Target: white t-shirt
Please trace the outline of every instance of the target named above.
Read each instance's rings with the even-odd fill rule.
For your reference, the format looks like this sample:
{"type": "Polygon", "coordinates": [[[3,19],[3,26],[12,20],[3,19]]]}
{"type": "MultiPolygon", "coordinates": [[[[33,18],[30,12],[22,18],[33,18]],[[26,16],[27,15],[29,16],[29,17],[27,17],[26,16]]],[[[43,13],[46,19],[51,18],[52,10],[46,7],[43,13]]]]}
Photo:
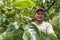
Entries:
{"type": "Polygon", "coordinates": [[[53,33],[54,33],[54,31],[52,25],[48,22],[44,22],[44,21],[39,25],[38,25],[34,22],[31,23],[35,24],[38,28],[39,30],[45,33],[47,32],[48,34],[53,33]]]}
{"type": "MultiPolygon", "coordinates": [[[[40,25],[38,25],[34,22],[31,23],[35,24],[38,28],[39,30],[45,33],[47,32],[48,34],[53,33],[54,33],[54,31],[52,25],[50,23],[46,22],[43,21],[40,25]]],[[[25,33],[23,35],[23,40],[27,40],[27,37],[25,33]]]]}

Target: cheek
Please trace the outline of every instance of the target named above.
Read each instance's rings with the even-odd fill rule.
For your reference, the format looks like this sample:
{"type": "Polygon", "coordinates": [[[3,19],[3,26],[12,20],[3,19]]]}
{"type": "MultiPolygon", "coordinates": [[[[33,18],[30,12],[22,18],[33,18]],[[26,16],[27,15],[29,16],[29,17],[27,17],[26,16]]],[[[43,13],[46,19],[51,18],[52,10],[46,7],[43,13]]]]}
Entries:
{"type": "Polygon", "coordinates": [[[42,19],[43,18],[46,16],[42,15],[42,19]]]}
{"type": "Polygon", "coordinates": [[[35,18],[39,15],[35,14],[35,16],[34,14],[35,18]]]}

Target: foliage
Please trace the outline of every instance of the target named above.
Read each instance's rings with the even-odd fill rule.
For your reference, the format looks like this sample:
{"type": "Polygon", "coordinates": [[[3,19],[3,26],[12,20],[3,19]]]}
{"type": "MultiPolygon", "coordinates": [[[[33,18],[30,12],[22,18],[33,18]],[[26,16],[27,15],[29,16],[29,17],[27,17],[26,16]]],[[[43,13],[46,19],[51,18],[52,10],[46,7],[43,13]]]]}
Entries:
{"type": "Polygon", "coordinates": [[[40,33],[37,27],[31,23],[28,23],[28,24],[24,26],[24,28],[25,32],[28,37],[28,40],[40,40],[40,33]]]}
{"type": "MultiPolygon", "coordinates": [[[[31,1],[31,0],[0,0],[0,33],[1,35],[0,36],[2,36],[1,38],[2,38],[1,40],[3,39],[3,40],[22,40],[23,31],[26,31],[26,30],[24,30],[24,27],[27,26],[28,27],[27,29],[30,29],[30,31],[34,31],[34,32],[38,33],[37,35],[34,35],[33,34],[28,36],[32,36],[30,37],[32,40],[37,40],[38,37],[38,40],[39,40],[39,36],[38,35],[43,36],[41,37],[41,40],[45,40],[46,37],[42,33],[39,34],[39,32],[37,32],[38,29],[37,28],[35,28],[35,26],[33,26],[34,28],[31,28],[31,29],[29,28],[30,26],[26,25],[32,22],[32,20],[34,18],[33,15],[36,8],[38,8],[38,7],[43,7],[45,10],[47,15],[46,15],[46,19],[44,20],[49,21],[54,27],[53,27],[57,35],[57,37],[60,38],[60,29],[59,28],[60,28],[60,26],[58,26],[59,25],[58,19],[59,19],[59,13],[60,13],[60,0],[45,0],[44,2],[43,0],[33,0],[31,1]],[[4,35],[5,32],[7,33],[4,35]],[[57,28],[57,27],[59,27],[57,28]],[[34,38],[36,38],[34,39],[34,38]],[[32,30],[31,30],[32,29],[32,30]],[[36,29],[37,29],[37,30],[36,29]],[[34,30],[35,30],[35,31],[34,30]],[[37,36],[37,37],[36,36],[37,36]],[[3,37],[3,38],[2,37],[3,37]],[[20,38],[21,38],[21,39],[20,38]]],[[[55,37],[49,37],[52,38],[51,40],[55,37]]],[[[28,33],[32,33],[28,31],[28,33]]],[[[48,35],[51,36],[51,35],[48,35]]],[[[28,35],[28,34],[27,34],[28,35]]],[[[55,39],[54,40],[55,40],[55,39]]]]}

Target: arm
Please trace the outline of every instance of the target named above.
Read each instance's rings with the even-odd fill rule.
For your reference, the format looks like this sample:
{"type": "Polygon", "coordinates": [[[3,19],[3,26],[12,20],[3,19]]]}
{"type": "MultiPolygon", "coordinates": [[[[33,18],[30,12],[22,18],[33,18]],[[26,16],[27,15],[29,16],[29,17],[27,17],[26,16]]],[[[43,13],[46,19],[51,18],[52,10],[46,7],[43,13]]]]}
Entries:
{"type": "Polygon", "coordinates": [[[27,40],[27,36],[26,35],[24,31],[23,38],[22,36],[23,40],[27,40]]]}
{"type": "Polygon", "coordinates": [[[55,33],[49,33],[52,35],[56,37],[57,37],[55,33]]]}
{"type": "Polygon", "coordinates": [[[49,22],[47,25],[47,33],[52,35],[56,37],[57,37],[55,33],[51,24],[49,22]]]}

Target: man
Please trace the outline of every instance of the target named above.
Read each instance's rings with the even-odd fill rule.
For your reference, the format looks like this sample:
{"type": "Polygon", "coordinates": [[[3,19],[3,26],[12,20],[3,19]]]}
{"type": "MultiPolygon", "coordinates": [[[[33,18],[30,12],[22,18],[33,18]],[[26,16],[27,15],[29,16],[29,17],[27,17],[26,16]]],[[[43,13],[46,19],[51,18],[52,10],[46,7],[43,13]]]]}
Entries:
{"type": "MultiPolygon", "coordinates": [[[[39,30],[45,33],[51,34],[52,35],[56,37],[56,35],[53,29],[51,24],[47,22],[44,21],[45,16],[46,14],[45,15],[45,10],[43,8],[39,8],[37,9],[36,10],[34,16],[35,17],[35,21],[33,22],[32,23],[37,26],[39,30]]],[[[26,40],[27,40],[27,38],[24,32],[23,39],[26,40]]]]}

